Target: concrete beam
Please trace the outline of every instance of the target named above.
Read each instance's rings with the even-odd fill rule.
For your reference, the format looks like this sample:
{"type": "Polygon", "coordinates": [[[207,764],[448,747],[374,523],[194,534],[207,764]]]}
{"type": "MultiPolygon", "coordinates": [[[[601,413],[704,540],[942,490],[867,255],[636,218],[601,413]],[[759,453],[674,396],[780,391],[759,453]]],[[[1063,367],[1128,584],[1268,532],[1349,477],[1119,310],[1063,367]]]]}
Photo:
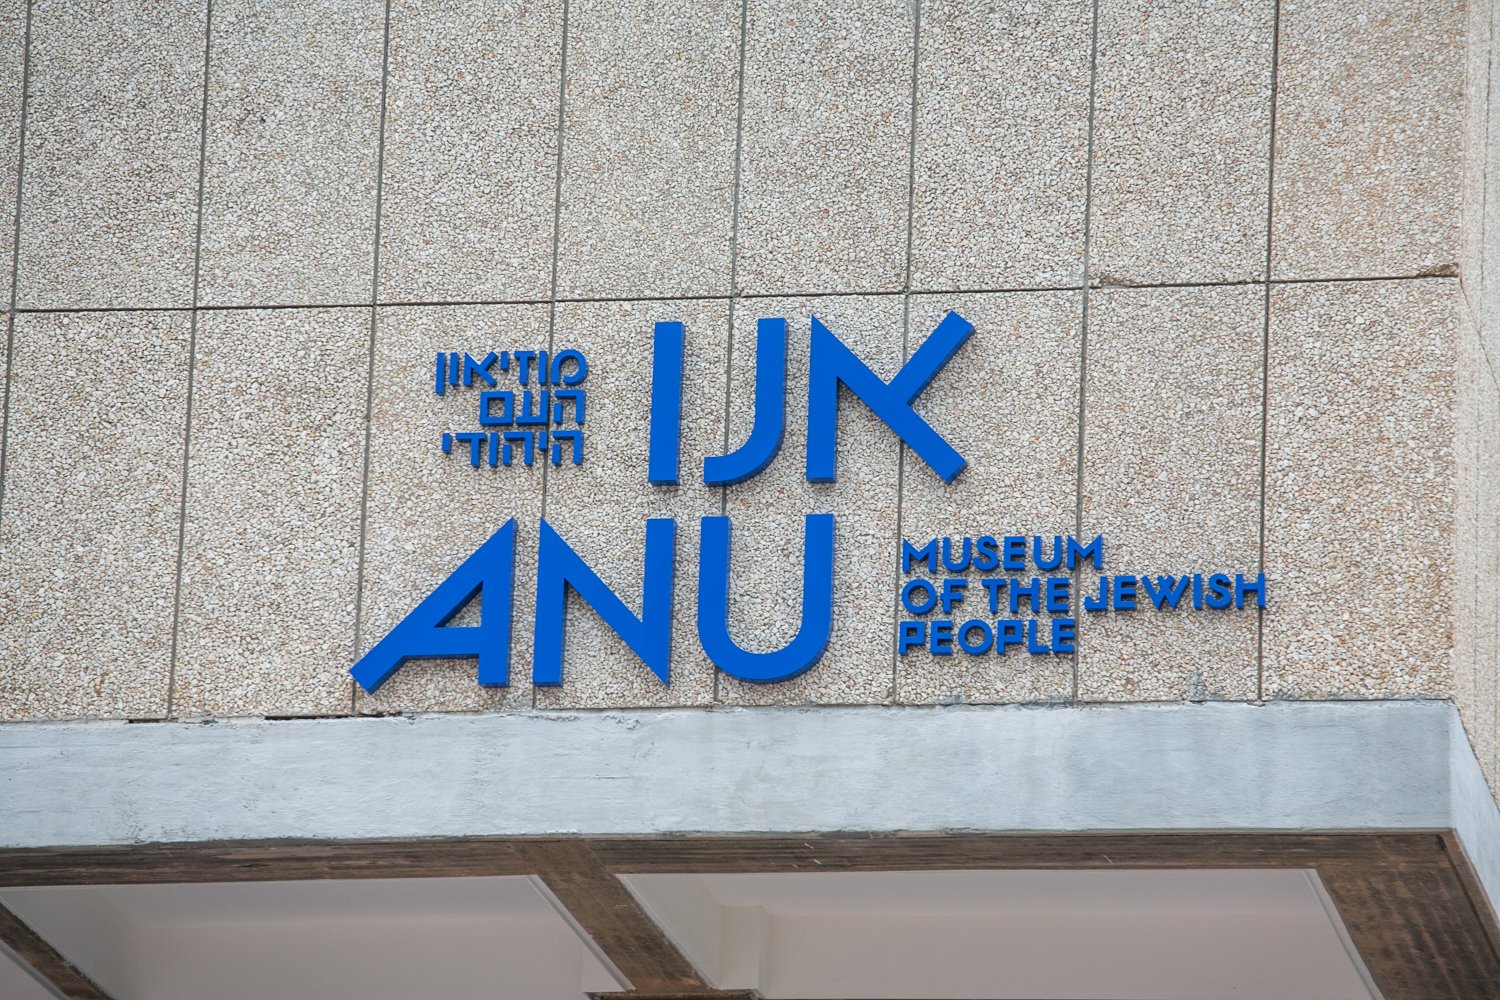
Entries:
{"type": "Polygon", "coordinates": [[[0,846],[46,846],[286,837],[335,839],[416,836],[940,830],[1344,830],[1451,827],[1456,714],[1447,702],[1390,702],[1014,707],[687,710],[202,723],[41,723],[0,725],[0,846]]]}

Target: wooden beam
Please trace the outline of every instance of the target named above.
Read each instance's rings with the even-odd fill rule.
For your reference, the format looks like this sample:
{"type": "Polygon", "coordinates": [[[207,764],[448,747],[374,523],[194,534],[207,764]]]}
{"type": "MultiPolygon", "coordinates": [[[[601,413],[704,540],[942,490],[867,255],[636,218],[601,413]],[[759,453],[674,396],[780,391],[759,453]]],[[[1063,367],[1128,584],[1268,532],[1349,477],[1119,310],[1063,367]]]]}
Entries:
{"type": "Polygon", "coordinates": [[[518,856],[515,840],[500,837],[432,840],[288,841],[242,841],[0,850],[0,887],[47,886],[103,884],[136,884],[513,875],[531,874],[532,868],[518,856]]]}
{"type": "Polygon", "coordinates": [[[1340,865],[1323,867],[1318,872],[1354,944],[1386,1000],[1433,1000],[1437,998],[1500,997],[1500,966],[1477,918],[1453,902],[1464,895],[1451,866],[1399,864],[1380,869],[1340,865]]]}
{"type": "Polygon", "coordinates": [[[602,865],[589,844],[578,839],[522,842],[517,848],[563,907],[633,987],[630,996],[663,998],[723,996],[710,988],[662,930],[639,905],[620,880],[602,865]]]}
{"type": "Polygon", "coordinates": [[[652,837],[606,838],[591,842],[594,851],[609,870],[616,873],[891,871],[1003,869],[1094,869],[1313,868],[1340,860],[1354,863],[1431,855],[1439,830],[1377,834],[1256,834],[1252,833],[1114,834],[971,834],[815,835],[764,837],[652,837]]]}
{"type": "Polygon", "coordinates": [[[658,998],[731,997],[709,988],[615,876],[632,873],[790,872],[1022,869],[1206,869],[1302,868],[1318,871],[1357,949],[1387,1000],[1459,1000],[1500,996],[1500,931],[1479,883],[1450,830],[1379,833],[925,834],[822,834],[764,837],[489,838],[339,842],[256,842],[0,851],[0,886],[537,874],[578,924],[635,987],[629,996],[658,998]]]}
{"type": "Polygon", "coordinates": [[[0,941],[6,945],[44,981],[70,1000],[111,1000],[110,996],[68,961],[4,904],[0,902],[0,941]]]}
{"type": "Polygon", "coordinates": [[[921,834],[821,834],[767,837],[713,836],[670,836],[565,840],[558,838],[459,838],[334,841],[240,841],[93,847],[0,849],[0,887],[63,885],[505,875],[536,874],[534,852],[561,843],[586,842],[596,860],[612,873],[691,872],[907,871],[1012,868],[1204,868],[1313,867],[1342,860],[1357,863],[1426,854],[1444,831],[1366,834],[921,834]]]}
{"type": "Polygon", "coordinates": [[[1458,876],[1473,909],[1478,915],[1492,949],[1500,955],[1500,920],[1477,874],[1454,832],[1446,831],[1440,835],[1444,849],[1458,876]]]}

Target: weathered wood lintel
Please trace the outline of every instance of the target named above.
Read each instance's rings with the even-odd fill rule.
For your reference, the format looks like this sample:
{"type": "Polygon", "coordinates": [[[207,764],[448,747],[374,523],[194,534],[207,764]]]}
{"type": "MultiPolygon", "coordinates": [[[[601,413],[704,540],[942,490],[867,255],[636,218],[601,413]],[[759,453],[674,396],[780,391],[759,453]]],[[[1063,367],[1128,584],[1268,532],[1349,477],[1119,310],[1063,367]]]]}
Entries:
{"type": "MultiPolygon", "coordinates": [[[[485,838],[319,842],[236,842],[84,848],[0,850],[0,886],[513,875],[538,875],[566,911],[631,983],[632,990],[603,997],[740,1000],[748,994],[712,990],[615,876],[632,873],[789,872],[1027,869],[1208,869],[1299,868],[1317,870],[1361,956],[1387,1000],[1455,1000],[1500,995],[1500,932],[1477,879],[1450,830],[1384,832],[1270,833],[947,834],[485,838]]],[[[11,946],[56,984],[68,975],[65,958],[11,946]]],[[[102,998],[96,986],[58,986],[69,997],[102,998]]],[[[28,929],[11,915],[5,940],[22,940],[28,929]]]]}
{"type": "Polygon", "coordinates": [[[8,947],[38,975],[69,1000],[112,1000],[109,996],[71,963],[6,906],[0,903],[0,941],[8,947]]]}

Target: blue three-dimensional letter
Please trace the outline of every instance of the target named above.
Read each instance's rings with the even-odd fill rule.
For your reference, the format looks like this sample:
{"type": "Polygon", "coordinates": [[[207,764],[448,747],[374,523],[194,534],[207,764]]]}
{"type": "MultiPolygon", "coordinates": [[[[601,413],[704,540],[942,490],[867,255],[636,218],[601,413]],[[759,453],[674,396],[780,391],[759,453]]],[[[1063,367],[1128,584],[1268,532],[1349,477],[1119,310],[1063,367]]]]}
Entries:
{"type": "Polygon", "coordinates": [[[806,479],[813,482],[831,482],[835,479],[838,385],[843,383],[946,482],[951,482],[967,464],[961,455],[910,406],[973,332],[973,325],[955,312],[950,311],[889,383],[881,379],[819,320],[813,317],[807,427],[806,479]]]}
{"type": "Polygon", "coordinates": [[[544,518],[540,523],[533,668],[533,684],[544,686],[561,685],[562,679],[566,586],[570,586],[656,675],[665,684],[670,684],[669,666],[674,582],[675,521],[671,517],[646,520],[645,559],[641,615],[638,619],[544,518]]]}
{"type": "Polygon", "coordinates": [[[787,339],[785,318],[758,320],[755,375],[754,420],[750,435],[744,445],[730,455],[709,457],[704,460],[703,472],[705,484],[712,486],[737,484],[753,477],[765,469],[778,453],[783,440],[787,339]]]}
{"type": "Polygon", "coordinates": [[[728,635],[728,608],[730,569],[730,520],[726,517],[702,517],[698,595],[698,629],[700,642],[712,662],[722,671],[742,680],[761,683],[789,680],[813,666],[824,654],[831,634],[834,556],[834,517],[831,513],[806,515],[804,535],[802,614],[797,634],[783,649],[770,652],[747,652],[728,635]]]}
{"type": "Polygon", "coordinates": [[[365,692],[373,692],[408,658],[478,656],[478,682],[489,687],[509,684],[510,624],[513,600],[513,564],[516,524],[512,518],[490,537],[377,644],[350,670],[365,692]],[[476,594],[481,595],[481,623],[477,626],[450,626],[446,625],[476,594]]]}

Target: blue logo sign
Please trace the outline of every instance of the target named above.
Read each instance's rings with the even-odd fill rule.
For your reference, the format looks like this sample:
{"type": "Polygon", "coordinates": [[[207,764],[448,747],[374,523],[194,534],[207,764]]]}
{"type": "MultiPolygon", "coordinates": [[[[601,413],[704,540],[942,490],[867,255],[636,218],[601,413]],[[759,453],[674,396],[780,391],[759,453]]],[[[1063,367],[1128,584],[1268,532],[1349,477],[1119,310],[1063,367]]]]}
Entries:
{"type": "MultiPolygon", "coordinates": [[[[907,580],[899,596],[909,618],[897,623],[897,653],[923,648],[936,655],[1003,655],[1014,646],[1035,655],[1073,653],[1077,623],[1067,616],[1074,570],[1103,567],[1103,538],[1082,543],[1072,538],[1032,539],[1030,566],[1045,573],[1066,568],[1070,576],[983,577],[972,595],[968,578],[940,573],[1019,573],[1028,568],[1026,537],[983,537],[931,540],[919,546],[902,540],[901,568],[906,577],[922,566],[928,575],[907,580]],[[967,602],[984,610],[960,621],[953,613],[967,602]]],[[[588,362],[579,351],[491,351],[477,359],[471,353],[441,353],[435,357],[434,390],[440,396],[459,388],[476,389],[477,430],[442,435],[443,452],[467,444],[470,465],[506,466],[550,453],[553,464],[582,462],[588,362]],[[514,385],[499,387],[514,368],[514,385]]],[[[817,317],[811,320],[805,477],[811,482],[835,481],[839,386],[847,388],[947,484],[967,465],[964,458],[912,406],[974,332],[972,323],[950,311],[890,381],[883,380],[817,317]]],[[[473,656],[481,686],[506,686],[510,679],[516,524],[511,518],[351,668],[363,689],[372,693],[409,659],[473,656]],[[479,625],[449,625],[462,608],[482,594],[479,625]]],[[[545,518],[539,524],[532,675],[534,685],[563,684],[564,606],[570,587],[664,684],[669,684],[677,525],[672,517],[646,520],[641,614],[636,616],[545,518]]],[[[835,527],[832,513],[804,516],[802,617],[793,639],[778,651],[745,651],[728,633],[731,524],[728,517],[702,517],[698,523],[697,633],[702,649],[719,670],[742,680],[764,684],[789,680],[815,666],[827,648],[833,625],[835,527]]],[[[753,429],[738,450],[703,459],[702,482],[713,487],[739,484],[763,472],[779,452],[785,433],[787,326],[782,317],[758,320],[753,429]]],[[[1265,575],[1248,581],[1241,575],[1099,576],[1096,595],[1083,597],[1085,611],[1175,608],[1186,599],[1194,609],[1242,607],[1248,597],[1265,607],[1265,575]]],[[[647,480],[663,487],[680,482],[684,324],[661,321],[654,326],[647,480]]]]}

